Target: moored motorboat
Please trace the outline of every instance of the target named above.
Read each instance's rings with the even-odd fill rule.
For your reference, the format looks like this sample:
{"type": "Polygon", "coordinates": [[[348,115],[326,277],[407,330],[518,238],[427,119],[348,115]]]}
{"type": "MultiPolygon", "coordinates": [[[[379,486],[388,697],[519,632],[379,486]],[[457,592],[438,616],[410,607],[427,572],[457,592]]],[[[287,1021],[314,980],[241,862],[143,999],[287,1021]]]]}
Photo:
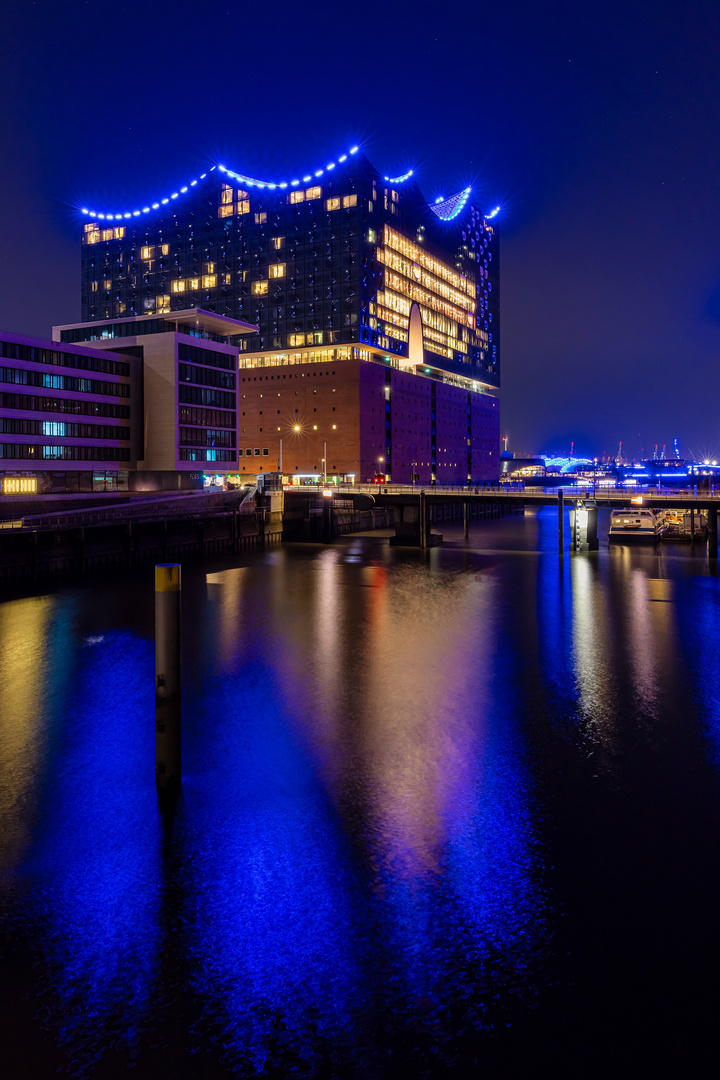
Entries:
{"type": "Polygon", "coordinates": [[[611,541],[632,542],[636,541],[655,542],[662,537],[665,527],[665,511],[647,507],[633,506],[631,509],[612,510],[608,538],[611,541]]]}

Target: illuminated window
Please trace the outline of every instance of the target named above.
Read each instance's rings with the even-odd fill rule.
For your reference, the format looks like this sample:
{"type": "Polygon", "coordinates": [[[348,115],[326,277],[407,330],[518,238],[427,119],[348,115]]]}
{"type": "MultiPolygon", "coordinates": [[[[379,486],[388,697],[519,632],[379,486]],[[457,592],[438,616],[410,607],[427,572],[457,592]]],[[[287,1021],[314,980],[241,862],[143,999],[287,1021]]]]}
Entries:
{"type": "Polygon", "coordinates": [[[97,281],[93,281],[92,283],[91,281],[91,291],[93,292],[97,292],[98,290],[98,283],[97,281]]]}
{"type": "Polygon", "coordinates": [[[376,231],[373,229],[369,229],[367,234],[367,238],[370,243],[376,243],[377,241],[376,231]]]}
{"type": "Polygon", "coordinates": [[[216,287],[217,281],[216,275],[212,274],[203,276],[202,281],[202,287],[205,289],[213,288],[216,287]]]}
{"type": "Polygon", "coordinates": [[[200,278],[192,278],[188,279],[188,289],[195,290],[199,289],[200,285],[200,278]]]}
{"type": "Polygon", "coordinates": [[[306,189],[305,194],[306,200],[312,200],[321,198],[322,190],[320,186],[314,186],[306,189]]]}
{"type": "Polygon", "coordinates": [[[357,205],[357,194],[343,196],[342,203],[344,208],[352,207],[357,205]]]}
{"type": "MultiPolygon", "coordinates": [[[[288,196],[288,202],[291,204],[302,203],[305,199],[305,192],[301,190],[291,192],[288,196]]],[[[93,242],[92,240],[87,242],[93,242]]]]}
{"type": "Polygon", "coordinates": [[[162,244],[164,245],[160,245],[160,254],[163,256],[167,256],[169,253],[169,245],[167,244],[162,244]]]}
{"type": "Polygon", "coordinates": [[[293,334],[288,337],[288,342],[290,346],[301,346],[305,344],[305,334],[293,334]]]}
{"type": "Polygon", "coordinates": [[[267,220],[267,213],[265,212],[255,213],[255,223],[260,224],[264,224],[267,220]]]}
{"type": "Polygon", "coordinates": [[[102,230],[102,241],[108,241],[113,239],[114,230],[111,228],[109,229],[102,230]]]}
{"type": "Polygon", "coordinates": [[[269,274],[271,278],[280,278],[285,276],[286,264],[281,263],[279,264],[271,265],[269,268],[269,274]]]}
{"type": "Polygon", "coordinates": [[[245,214],[250,212],[250,199],[239,200],[237,205],[238,209],[237,211],[239,215],[245,214]]]}
{"type": "Polygon", "coordinates": [[[233,212],[233,204],[227,205],[220,205],[218,209],[218,218],[224,218],[232,216],[233,212]]]}
{"type": "Polygon", "coordinates": [[[112,282],[110,279],[106,279],[103,283],[104,289],[109,292],[112,288],[112,282]]]}
{"type": "Polygon", "coordinates": [[[101,234],[97,225],[95,224],[88,224],[84,226],[85,238],[85,242],[88,244],[93,244],[99,242],[101,234]]]}
{"type": "Polygon", "coordinates": [[[230,285],[232,281],[231,273],[226,273],[221,276],[222,278],[222,283],[226,285],[230,285]]]}
{"type": "Polygon", "coordinates": [[[154,247],[150,246],[142,246],[141,249],[141,259],[146,260],[151,260],[154,256],[154,247]]]}
{"type": "Polygon", "coordinates": [[[156,311],[159,313],[170,311],[170,296],[165,294],[156,296],[156,311]]]}
{"type": "Polygon", "coordinates": [[[249,199],[249,194],[246,190],[238,189],[237,192],[237,200],[244,200],[249,199]]]}
{"type": "Polygon", "coordinates": [[[182,280],[173,281],[171,285],[171,291],[174,293],[184,292],[186,283],[181,279],[182,280]]]}
{"type": "Polygon", "coordinates": [[[233,188],[226,184],[222,184],[221,200],[221,204],[232,204],[233,200],[233,188]]]}
{"type": "Polygon", "coordinates": [[[216,271],[215,262],[207,262],[205,265],[205,272],[208,274],[214,274],[216,271]]]}
{"type": "Polygon", "coordinates": [[[268,290],[268,282],[265,280],[253,282],[252,286],[252,290],[253,294],[258,295],[262,295],[267,294],[268,290]]]}
{"type": "Polygon", "coordinates": [[[284,247],[285,241],[285,237],[275,237],[272,241],[273,248],[276,250],[280,250],[284,247]]]}
{"type": "Polygon", "coordinates": [[[122,239],[125,235],[125,227],[121,227],[113,229],[113,239],[122,239]]]}
{"type": "Polygon", "coordinates": [[[398,192],[394,191],[396,190],[391,190],[391,197],[393,202],[396,203],[399,201],[399,197],[398,192]]]}
{"type": "Polygon", "coordinates": [[[37,477],[6,477],[3,478],[3,494],[18,494],[37,493],[37,477]]]}
{"type": "Polygon", "coordinates": [[[66,433],[66,425],[62,422],[43,421],[42,426],[42,433],[44,436],[57,437],[64,437],[66,433]]]}
{"type": "Polygon", "coordinates": [[[341,202],[340,197],[333,197],[326,200],[326,210],[331,211],[340,208],[341,202]]]}

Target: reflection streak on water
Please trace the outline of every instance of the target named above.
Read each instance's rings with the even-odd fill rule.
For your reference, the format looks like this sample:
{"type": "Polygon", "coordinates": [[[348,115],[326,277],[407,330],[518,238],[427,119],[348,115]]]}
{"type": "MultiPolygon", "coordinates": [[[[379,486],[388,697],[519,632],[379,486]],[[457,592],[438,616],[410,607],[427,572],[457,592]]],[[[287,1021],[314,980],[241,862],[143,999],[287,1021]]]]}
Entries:
{"type": "Polygon", "coordinates": [[[51,660],[48,638],[48,628],[55,609],[55,601],[48,596],[14,601],[0,605],[0,869],[6,865],[11,869],[30,836],[30,825],[34,812],[32,795],[47,737],[44,720],[48,687],[47,675],[51,660]]]}
{"type": "Polygon", "coordinates": [[[70,1044],[84,1067],[103,1053],[97,1032],[105,1027],[105,1040],[132,1045],[146,1022],[158,966],[159,830],[153,787],[152,646],[126,633],[112,632],[91,649],[80,644],[66,651],[72,679],[57,731],[59,762],[49,788],[43,828],[22,873],[36,886],[36,917],[45,924],[49,987],[56,1001],[60,1041],[70,1044]]]}

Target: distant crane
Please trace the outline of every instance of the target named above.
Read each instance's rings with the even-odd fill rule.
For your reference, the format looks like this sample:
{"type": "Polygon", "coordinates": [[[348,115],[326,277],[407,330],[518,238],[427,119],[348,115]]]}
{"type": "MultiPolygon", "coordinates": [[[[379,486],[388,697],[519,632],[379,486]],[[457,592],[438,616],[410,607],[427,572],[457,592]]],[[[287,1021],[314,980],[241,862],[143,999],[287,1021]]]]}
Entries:
{"type": "Polygon", "coordinates": [[[675,456],[676,460],[680,460],[680,453],[678,441],[677,437],[676,437],[673,444],[675,456]]]}
{"type": "Polygon", "coordinates": [[[666,460],[666,444],[663,444],[662,453],[662,461],[666,460]]]}
{"type": "Polygon", "coordinates": [[[619,443],[618,453],[617,458],[618,462],[622,462],[622,440],[620,440],[619,443]]]}
{"type": "Polygon", "coordinates": [[[574,441],[571,441],[570,459],[571,458],[572,460],[574,453],[574,441]]]}

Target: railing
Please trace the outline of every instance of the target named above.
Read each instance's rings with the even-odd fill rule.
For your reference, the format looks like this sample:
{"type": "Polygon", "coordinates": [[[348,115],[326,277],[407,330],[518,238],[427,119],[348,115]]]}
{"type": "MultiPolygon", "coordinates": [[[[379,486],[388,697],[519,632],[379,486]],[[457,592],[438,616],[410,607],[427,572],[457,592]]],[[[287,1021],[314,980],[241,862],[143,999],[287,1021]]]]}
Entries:
{"type": "MultiPolygon", "coordinates": [[[[431,496],[466,495],[477,495],[521,502],[529,502],[541,499],[548,504],[557,503],[560,490],[565,500],[582,500],[599,503],[620,502],[630,505],[633,499],[673,499],[682,504],[698,504],[714,500],[720,501],[720,489],[696,492],[688,489],[655,488],[651,489],[631,489],[579,487],[527,488],[521,482],[504,484],[451,485],[355,484],[328,484],[327,488],[340,495],[350,492],[384,495],[426,494],[431,496]]],[[[324,490],[324,484],[295,486],[285,489],[286,493],[318,492],[324,490]]]]}
{"type": "Polygon", "coordinates": [[[44,514],[26,515],[23,520],[24,528],[43,528],[65,526],[79,526],[105,523],[141,521],[156,518],[176,518],[211,511],[219,512],[241,508],[247,497],[254,495],[255,489],[243,490],[236,492],[191,492],[185,495],[174,494],[170,497],[155,499],[146,499],[122,505],[44,514]]]}

